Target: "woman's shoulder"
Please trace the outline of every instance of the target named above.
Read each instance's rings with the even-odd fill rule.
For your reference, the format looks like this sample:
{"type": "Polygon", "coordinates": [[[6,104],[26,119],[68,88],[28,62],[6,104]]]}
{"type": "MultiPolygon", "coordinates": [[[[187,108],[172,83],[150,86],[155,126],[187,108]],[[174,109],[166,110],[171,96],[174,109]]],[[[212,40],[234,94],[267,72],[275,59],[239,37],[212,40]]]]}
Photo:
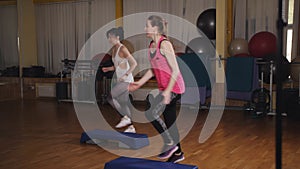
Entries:
{"type": "Polygon", "coordinates": [[[167,39],[165,39],[161,41],[160,45],[160,49],[168,49],[173,48],[173,44],[167,39]]]}
{"type": "Polygon", "coordinates": [[[125,59],[129,54],[130,56],[130,53],[126,46],[124,45],[123,44],[120,48],[120,49],[119,53],[120,57],[124,57],[125,59]]]}
{"type": "Polygon", "coordinates": [[[172,43],[170,42],[171,41],[166,38],[165,38],[161,40],[160,44],[161,46],[172,45],[172,43]]]}

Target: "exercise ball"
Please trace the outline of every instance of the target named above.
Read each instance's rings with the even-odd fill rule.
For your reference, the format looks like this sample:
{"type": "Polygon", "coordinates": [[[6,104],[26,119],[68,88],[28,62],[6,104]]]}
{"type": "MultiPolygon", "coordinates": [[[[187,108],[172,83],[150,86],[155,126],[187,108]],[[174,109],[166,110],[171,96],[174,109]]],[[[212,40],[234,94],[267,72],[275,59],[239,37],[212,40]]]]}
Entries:
{"type": "Polygon", "coordinates": [[[291,61],[291,78],[292,78],[294,82],[299,82],[300,66],[300,57],[298,57],[294,59],[291,61]]]}
{"type": "Polygon", "coordinates": [[[216,9],[212,8],[206,10],[200,14],[197,20],[197,25],[198,29],[200,29],[208,38],[212,40],[212,39],[216,39],[216,9]]]}
{"type": "Polygon", "coordinates": [[[131,42],[125,39],[124,38],[121,42],[128,50],[131,54],[134,53],[135,49],[134,51],[134,47],[131,42]]]}
{"type": "MultiPolygon", "coordinates": [[[[270,76],[271,70],[270,65],[271,67],[271,61],[273,61],[273,67],[272,71],[273,75],[273,84],[277,83],[276,82],[276,79],[278,75],[276,73],[276,64],[275,60],[276,56],[274,55],[267,55],[269,56],[264,56],[261,62],[266,62],[266,64],[259,64],[259,78],[263,80],[265,83],[270,84],[270,76]],[[263,71],[263,79],[261,78],[261,74],[263,71]]],[[[286,57],[282,56],[281,57],[282,61],[281,70],[279,74],[281,82],[287,80],[290,75],[290,64],[286,57]]]]}
{"type": "Polygon", "coordinates": [[[190,41],[189,42],[185,49],[185,53],[193,53],[197,55],[201,61],[206,67],[208,73],[212,81],[214,79],[215,75],[216,67],[215,69],[216,63],[216,51],[214,46],[212,42],[206,37],[198,37],[196,38],[195,38],[190,41]]]}
{"type": "Polygon", "coordinates": [[[230,55],[231,56],[235,56],[239,54],[247,54],[248,52],[248,41],[244,39],[233,39],[230,44],[228,50],[228,51],[230,55]]]}
{"type": "Polygon", "coordinates": [[[257,57],[263,57],[269,55],[274,55],[277,51],[276,36],[272,33],[264,31],[257,33],[250,39],[248,46],[249,51],[252,56],[257,57]]]}
{"type": "Polygon", "coordinates": [[[209,57],[215,57],[215,49],[213,45],[210,41],[210,40],[204,37],[199,37],[191,40],[186,47],[185,52],[186,53],[195,53],[203,55],[209,57]]]}

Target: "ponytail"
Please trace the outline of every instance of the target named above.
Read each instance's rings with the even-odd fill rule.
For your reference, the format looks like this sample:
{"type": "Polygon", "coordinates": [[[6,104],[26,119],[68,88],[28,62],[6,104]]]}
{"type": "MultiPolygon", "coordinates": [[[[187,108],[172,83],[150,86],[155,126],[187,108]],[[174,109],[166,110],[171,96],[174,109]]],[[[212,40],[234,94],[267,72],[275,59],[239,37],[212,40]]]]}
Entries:
{"type": "Polygon", "coordinates": [[[106,35],[108,39],[109,35],[109,34],[117,36],[119,36],[119,40],[122,41],[124,38],[124,32],[123,27],[119,27],[117,28],[113,28],[108,31],[107,31],[106,35]]]}

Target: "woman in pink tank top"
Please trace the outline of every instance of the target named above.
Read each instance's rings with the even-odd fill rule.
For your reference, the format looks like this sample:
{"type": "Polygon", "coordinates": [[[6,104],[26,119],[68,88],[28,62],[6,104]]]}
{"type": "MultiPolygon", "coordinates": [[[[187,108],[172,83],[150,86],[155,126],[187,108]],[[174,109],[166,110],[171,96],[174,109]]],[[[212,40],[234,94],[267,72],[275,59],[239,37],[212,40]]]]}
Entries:
{"type": "Polygon", "coordinates": [[[164,143],[162,151],[157,157],[161,159],[169,159],[166,161],[176,163],[184,159],[183,153],[181,149],[178,129],[176,125],[176,102],[178,101],[185,90],[185,86],[176,58],[172,44],[167,39],[165,35],[166,23],[161,17],[153,15],[148,18],[145,29],[147,37],[152,39],[149,48],[148,56],[152,68],[148,70],[145,74],[139,81],[131,83],[129,87],[129,91],[134,91],[138,89],[150,79],[155,76],[160,93],[151,103],[151,108],[145,112],[147,118],[161,135],[163,137],[164,143]],[[164,121],[159,115],[162,111],[163,113],[164,121]]]}

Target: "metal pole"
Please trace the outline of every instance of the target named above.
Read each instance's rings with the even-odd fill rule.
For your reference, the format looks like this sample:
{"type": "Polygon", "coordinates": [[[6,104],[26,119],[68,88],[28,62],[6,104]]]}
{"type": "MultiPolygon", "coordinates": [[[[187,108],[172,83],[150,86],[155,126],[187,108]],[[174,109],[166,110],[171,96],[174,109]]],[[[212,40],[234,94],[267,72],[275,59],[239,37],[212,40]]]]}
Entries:
{"type": "Polygon", "coordinates": [[[269,90],[270,94],[270,112],[268,112],[272,115],[274,115],[273,108],[273,68],[274,70],[273,64],[274,64],[272,60],[271,59],[270,70],[270,84],[269,88],[270,92],[269,90]]]}
{"type": "Polygon", "coordinates": [[[275,129],[276,137],[275,143],[276,141],[276,169],[281,169],[282,167],[282,116],[282,110],[281,106],[282,90],[282,81],[280,76],[282,63],[283,62],[282,58],[283,48],[282,50],[283,42],[283,27],[284,27],[286,23],[284,22],[285,18],[285,12],[282,12],[286,10],[282,8],[285,6],[283,3],[284,0],[279,0],[278,3],[278,14],[277,27],[278,33],[277,37],[278,39],[277,43],[277,47],[276,66],[276,74],[279,76],[276,76],[276,125],[275,129]]]}

